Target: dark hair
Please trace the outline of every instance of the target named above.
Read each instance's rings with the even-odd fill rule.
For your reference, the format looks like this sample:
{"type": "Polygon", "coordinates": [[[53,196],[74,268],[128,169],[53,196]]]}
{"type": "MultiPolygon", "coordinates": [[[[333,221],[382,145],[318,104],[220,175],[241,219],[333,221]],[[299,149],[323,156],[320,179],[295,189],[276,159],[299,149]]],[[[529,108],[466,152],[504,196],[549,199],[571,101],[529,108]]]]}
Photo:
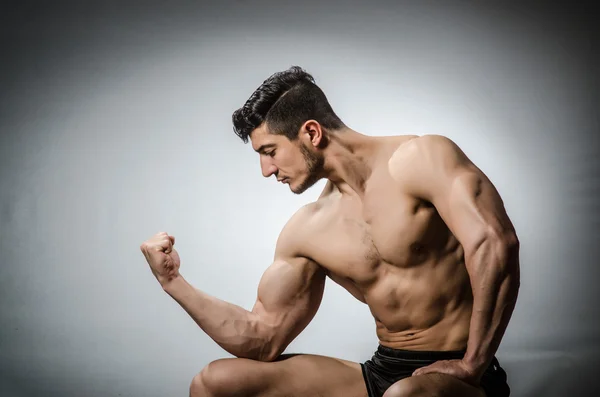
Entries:
{"type": "Polygon", "coordinates": [[[232,118],[234,132],[246,143],[252,131],[265,121],[271,133],[284,135],[291,140],[296,139],[298,131],[302,124],[309,119],[313,119],[319,122],[324,128],[334,130],[345,126],[332,109],[324,93],[315,83],[314,78],[299,66],[293,66],[286,70],[273,74],[258,87],[242,107],[233,113],[232,118]]]}

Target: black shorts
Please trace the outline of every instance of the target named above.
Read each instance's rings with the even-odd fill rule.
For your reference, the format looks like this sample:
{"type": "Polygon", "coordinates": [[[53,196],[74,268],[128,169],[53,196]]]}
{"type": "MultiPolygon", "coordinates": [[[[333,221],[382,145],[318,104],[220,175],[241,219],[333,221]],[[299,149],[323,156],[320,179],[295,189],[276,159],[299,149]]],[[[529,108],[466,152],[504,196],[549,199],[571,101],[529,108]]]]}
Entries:
{"type": "MultiPolygon", "coordinates": [[[[369,397],[381,397],[389,387],[397,381],[411,376],[414,370],[431,364],[436,361],[441,360],[462,359],[466,351],[414,351],[393,349],[380,345],[372,358],[361,365],[369,397]]],[[[482,377],[480,384],[488,397],[508,397],[510,392],[505,371],[500,366],[498,360],[494,358],[482,377]]]]}

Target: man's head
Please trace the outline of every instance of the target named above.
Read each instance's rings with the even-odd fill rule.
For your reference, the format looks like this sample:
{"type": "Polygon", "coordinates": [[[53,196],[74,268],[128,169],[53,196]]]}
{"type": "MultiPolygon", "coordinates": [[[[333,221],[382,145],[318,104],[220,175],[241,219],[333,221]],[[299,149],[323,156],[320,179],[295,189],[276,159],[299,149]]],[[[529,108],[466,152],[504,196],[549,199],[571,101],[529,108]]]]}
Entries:
{"type": "Polygon", "coordinates": [[[312,76],[299,67],[295,66],[287,70],[273,74],[252,94],[243,107],[235,111],[232,116],[234,131],[246,144],[251,138],[253,147],[260,155],[262,172],[265,177],[276,175],[277,179],[288,183],[294,193],[300,194],[313,185],[323,176],[324,157],[322,150],[327,144],[327,133],[346,127],[333,111],[323,91],[316,85],[312,76]]]}

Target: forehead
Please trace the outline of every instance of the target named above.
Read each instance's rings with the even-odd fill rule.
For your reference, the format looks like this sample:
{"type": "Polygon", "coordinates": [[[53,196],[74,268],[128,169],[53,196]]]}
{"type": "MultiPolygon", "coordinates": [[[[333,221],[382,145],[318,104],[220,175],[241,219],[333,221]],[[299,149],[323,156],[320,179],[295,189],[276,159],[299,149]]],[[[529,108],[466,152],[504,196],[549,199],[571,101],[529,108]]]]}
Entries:
{"type": "Polygon", "coordinates": [[[265,124],[264,123],[255,129],[250,133],[250,139],[254,150],[257,151],[262,147],[260,146],[276,144],[278,140],[279,136],[272,134],[270,134],[265,124]]]}

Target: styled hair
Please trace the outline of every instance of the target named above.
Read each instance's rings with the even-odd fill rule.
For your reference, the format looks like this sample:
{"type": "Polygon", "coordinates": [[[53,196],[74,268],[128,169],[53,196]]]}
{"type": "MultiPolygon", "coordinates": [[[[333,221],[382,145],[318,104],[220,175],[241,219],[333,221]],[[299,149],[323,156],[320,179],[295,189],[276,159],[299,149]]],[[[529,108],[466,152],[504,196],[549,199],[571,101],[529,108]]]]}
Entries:
{"type": "Polygon", "coordinates": [[[322,90],[316,85],[313,77],[299,66],[293,66],[286,70],[275,73],[263,82],[254,92],[242,107],[236,110],[232,115],[233,131],[247,144],[251,132],[265,121],[270,133],[284,135],[292,141],[298,137],[298,131],[305,121],[313,119],[320,123],[325,129],[334,130],[339,129],[345,126],[339,117],[335,114],[322,90]]]}

